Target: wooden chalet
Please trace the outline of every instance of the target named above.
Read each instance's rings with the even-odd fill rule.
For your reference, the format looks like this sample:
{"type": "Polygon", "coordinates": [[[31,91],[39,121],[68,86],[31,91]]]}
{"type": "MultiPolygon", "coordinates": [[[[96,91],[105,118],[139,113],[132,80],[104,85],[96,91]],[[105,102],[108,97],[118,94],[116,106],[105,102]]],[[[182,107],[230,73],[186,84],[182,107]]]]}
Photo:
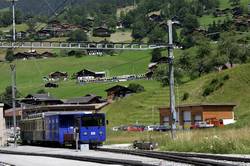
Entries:
{"type": "MultiPolygon", "coordinates": [[[[180,128],[188,129],[197,122],[203,122],[211,120],[215,120],[219,121],[219,120],[223,121],[224,125],[228,124],[233,123],[235,122],[233,108],[237,105],[233,104],[220,104],[214,103],[212,104],[193,104],[181,105],[176,107],[177,117],[177,119],[176,119],[178,123],[180,128]]],[[[171,113],[169,108],[163,107],[164,108],[159,108],[160,114],[160,124],[165,125],[170,125],[172,124],[171,113]]]]}
{"type": "Polygon", "coordinates": [[[111,32],[107,27],[101,26],[103,27],[97,27],[93,29],[93,36],[98,37],[110,37],[111,36],[111,32]]]}
{"type": "Polygon", "coordinates": [[[24,59],[37,58],[41,58],[41,55],[36,52],[19,52],[15,54],[14,53],[14,58],[17,59],[24,59]]]}
{"type": "Polygon", "coordinates": [[[135,93],[134,91],[126,87],[119,85],[115,85],[117,86],[114,86],[110,88],[105,90],[107,93],[107,98],[108,102],[112,102],[112,101],[116,100],[129,96],[134,93],[135,93]]]}
{"type": "Polygon", "coordinates": [[[51,78],[55,80],[59,79],[60,80],[66,80],[68,77],[68,73],[67,72],[55,71],[57,72],[53,72],[49,74],[49,78],[51,78]]]}
{"type": "Polygon", "coordinates": [[[80,71],[75,74],[76,78],[83,77],[91,77],[91,76],[95,78],[102,78],[106,77],[106,73],[104,72],[97,72],[86,69],[84,69],[80,71]]]}

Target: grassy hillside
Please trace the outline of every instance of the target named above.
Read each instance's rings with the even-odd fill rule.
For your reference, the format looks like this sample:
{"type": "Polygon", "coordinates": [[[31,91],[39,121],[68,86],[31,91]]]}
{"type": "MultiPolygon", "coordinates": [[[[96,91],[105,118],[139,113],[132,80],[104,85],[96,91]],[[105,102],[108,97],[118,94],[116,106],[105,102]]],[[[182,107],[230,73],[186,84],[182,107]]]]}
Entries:
{"type": "Polygon", "coordinates": [[[237,124],[223,128],[219,128],[204,130],[182,131],[177,131],[177,137],[174,141],[171,138],[170,132],[166,133],[152,132],[115,132],[111,130],[112,127],[123,124],[134,124],[137,122],[140,124],[148,124],[159,123],[159,113],[157,109],[159,107],[169,105],[169,92],[168,88],[162,88],[159,84],[155,83],[152,89],[146,89],[146,92],[134,95],[122,100],[115,102],[104,109],[109,120],[108,135],[107,144],[114,143],[130,143],[136,140],[147,140],[151,139],[156,142],[158,142],[161,150],[174,151],[179,151],[215,153],[227,153],[250,154],[250,136],[249,132],[250,106],[250,64],[246,64],[235,68],[218,73],[213,73],[183,85],[176,87],[176,104],[191,103],[199,103],[203,102],[212,103],[234,103],[238,106],[234,109],[237,120],[237,124]],[[202,96],[205,87],[214,79],[221,79],[225,77],[227,74],[230,78],[225,81],[223,86],[207,97],[202,96]],[[187,101],[184,102],[180,100],[185,92],[189,92],[190,96],[187,101]]]}
{"type": "MultiPolygon", "coordinates": [[[[234,103],[238,105],[235,109],[235,114],[238,119],[236,126],[242,126],[249,125],[250,113],[250,71],[250,64],[246,64],[235,68],[218,73],[213,73],[183,85],[176,87],[176,104],[191,103],[209,102],[220,103],[234,103]],[[229,80],[225,81],[223,86],[207,97],[203,97],[202,95],[204,88],[210,84],[211,80],[216,79],[222,79],[225,75],[229,75],[229,80]],[[188,92],[190,97],[186,101],[182,101],[182,97],[185,92],[188,92]]],[[[114,126],[124,124],[136,123],[137,122],[145,124],[159,123],[159,114],[157,108],[163,106],[169,106],[169,92],[168,88],[162,88],[159,84],[155,84],[154,89],[147,89],[147,91],[140,94],[137,94],[128,98],[114,103],[105,108],[105,110],[107,113],[111,126],[114,126]]]]}
{"type": "MultiPolygon", "coordinates": [[[[85,56],[81,58],[71,57],[61,57],[49,59],[29,60],[24,61],[20,60],[14,62],[17,67],[17,84],[18,90],[25,94],[33,92],[43,88],[44,84],[42,78],[50,73],[58,70],[68,72],[69,76],[70,75],[85,68],[96,71],[106,71],[109,76],[113,76],[129,74],[141,74],[147,72],[147,67],[151,57],[150,55],[150,51],[132,52],[127,51],[125,52],[121,52],[114,56],[104,56],[100,57],[94,56],[85,56]]],[[[84,86],[80,86],[75,83],[75,80],[69,80],[64,82],[60,82],[60,88],[53,90],[49,90],[53,95],[64,98],[80,95],[84,93],[96,92],[100,95],[104,95],[104,89],[110,85],[102,84],[95,84],[84,86]]],[[[10,68],[8,63],[0,63],[0,73],[1,77],[0,86],[0,92],[3,92],[6,86],[10,85],[11,78],[10,75],[10,68]]]]}

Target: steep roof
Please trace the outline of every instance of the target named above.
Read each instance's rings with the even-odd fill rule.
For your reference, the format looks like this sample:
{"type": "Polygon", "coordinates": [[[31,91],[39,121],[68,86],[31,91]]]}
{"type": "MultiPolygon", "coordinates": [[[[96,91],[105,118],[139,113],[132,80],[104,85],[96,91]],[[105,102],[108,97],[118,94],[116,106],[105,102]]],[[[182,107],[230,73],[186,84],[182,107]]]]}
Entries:
{"type": "Polygon", "coordinates": [[[91,104],[92,102],[97,103],[101,103],[105,101],[103,100],[102,100],[100,96],[97,96],[93,94],[88,94],[82,97],[75,98],[69,99],[64,103],[67,104],[91,104]]]}

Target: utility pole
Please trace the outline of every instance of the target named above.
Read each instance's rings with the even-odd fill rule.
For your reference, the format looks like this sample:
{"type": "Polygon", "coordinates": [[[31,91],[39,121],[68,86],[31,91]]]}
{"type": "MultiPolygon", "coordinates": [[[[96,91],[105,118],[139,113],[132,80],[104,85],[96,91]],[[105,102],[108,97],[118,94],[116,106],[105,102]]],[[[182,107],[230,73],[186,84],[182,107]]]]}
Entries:
{"type": "Polygon", "coordinates": [[[175,101],[174,84],[174,55],[173,50],[174,52],[173,39],[172,30],[172,26],[174,22],[172,20],[168,20],[167,25],[168,23],[169,36],[168,40],[169,40],[168,50],[169,68],[169,79],[170,97],[170,105],[171,119],[171,133],[172,139],[175,139],[176,137],[176,118],[175,101]]]}
{"type": "Polygon", "coordinates": [[[13,42],[17,41],[16,40],[16,30],[15,17],[15,1],[18,1],[16,0],[12,0],[12,9],[13,23],[13,42]]]}
{"type": "Polygon", "coordinates": [[[10,65],[12,78],[12,102],[13,118],[13,122],[14,132],[13,130],[14,134],[14,147],[18,146],[17,145],[16,130],[16,111],[15,107],[16,107],[15,103],[16,85],[16,69],[15,65],[11,64],[13,65],[10,65]]]}

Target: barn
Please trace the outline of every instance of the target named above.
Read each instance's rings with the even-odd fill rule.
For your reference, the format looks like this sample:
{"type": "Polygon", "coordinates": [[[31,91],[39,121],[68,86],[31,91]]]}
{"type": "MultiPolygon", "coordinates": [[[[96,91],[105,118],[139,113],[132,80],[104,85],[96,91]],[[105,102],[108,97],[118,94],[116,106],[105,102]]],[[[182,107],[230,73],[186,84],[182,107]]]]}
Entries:
{"type": "MultiPolygon", "coordinates": [[[[230,124],[235,122],[235,119],[233,109],[236,105],[234,104],[189,104],[185,105],[181,105],[176,107],[177,117],[177,124],[178,122],[180,128],[188,129],[189,128],[197,122],[202,122],[207,121],[213,119],[218,120],[222,120],[224,125],[230,124]]],[[[159,108],[160,114],[160,124],[165,125],[171,125],[172,122],[171,117],[170,109],[165,107],[161,108],[159,108]]]]}

